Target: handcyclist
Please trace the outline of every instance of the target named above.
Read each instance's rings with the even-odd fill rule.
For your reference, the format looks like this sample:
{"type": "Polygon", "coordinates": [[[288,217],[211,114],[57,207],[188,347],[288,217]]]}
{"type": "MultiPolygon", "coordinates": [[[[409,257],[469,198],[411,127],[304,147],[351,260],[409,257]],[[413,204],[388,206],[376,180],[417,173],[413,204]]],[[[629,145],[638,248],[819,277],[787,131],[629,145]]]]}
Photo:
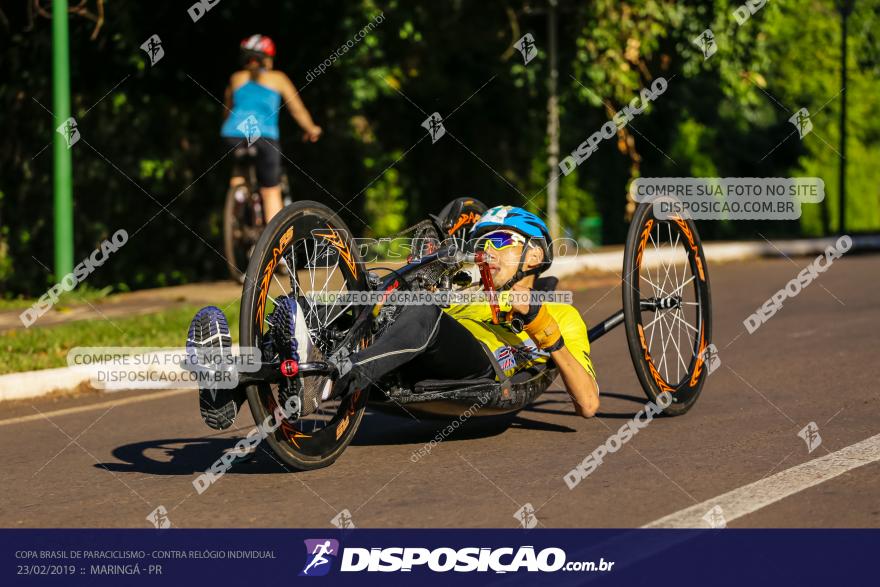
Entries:
{"type": "Polygon", "coordinates": [[[470,237],[477,249],[486,251],[494,287],[500,292],[509,291],[518,294],[504,311],[506,319],[494,324],[489,302],[455,305],[445,310],[429,305],[405,305],[399,316],[373,345],[349,356],[334,358],[341,375],[334,388],[334,396],[365,388],[386,374],[398,369],[419,379],[463,380],[493,377],[500,372],[509,377],[526,368],[552,360],[557,367],[577,414],[586,418],[594,416],[599,406],[599,393],[591,358],[586,324],[572,305],[522,300],[536,287],[536,278],[551,266],[552,258],[549,230],[541,219],[521,208],[509,206],[498,206],[487,211],[473,227],[470,237]]]}
{"type": "MultiPolygon", "coordinates": [[[[256,34],[245,39],[240,43],[243,68],[232,75],[225,93],[226,118],[221,130],[221,135],[230,150],[240,145],[249,144],[256,148],[256,170],[267,223],[282,207],[281,184],[281,151],[279,141],[278,112],[286,105],[291,115],[302,129],[304,141],[317,142],[323,130],[314,123],[291,80],[282,72],[273,70],[273,62],[276,52],[274,42],[267,36],[256,34]]],[[[238,168],[231,179],[231,185],[235,187],[246,182],[238,168]]]]}

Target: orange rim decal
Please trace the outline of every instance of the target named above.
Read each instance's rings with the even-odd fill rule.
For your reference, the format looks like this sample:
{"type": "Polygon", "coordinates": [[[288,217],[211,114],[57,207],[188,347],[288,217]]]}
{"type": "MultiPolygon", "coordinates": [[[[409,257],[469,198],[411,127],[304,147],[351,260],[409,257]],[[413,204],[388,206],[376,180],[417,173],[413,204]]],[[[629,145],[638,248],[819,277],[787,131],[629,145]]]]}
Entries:
{"type": "Polygon", "coordinates": [[[344,417],[337,426],[336,431],[336,440],[339,440],[342,435],[349,426],[351,417],[354,416],[356,406],[360,397],[361,390],[355,390],[351,398],[348,408],[344,417]]]}
{"type": "Polygon", "coordinates": [[[278,262],[278,256],[283,252],[281,248],[277,247],[273,249],[273,257],[266,266],[263,272],[260,282],[260,289],[255,320],[257,328],[261,331],[263,322],[265,315],[265,311],[266,301],[273,273],[278,262]]]}
{"type": "Polygon", "coordinates": [[[350,417],[347,413],[345,416],[336,427],[336,434],[335,436],[337,441],[338,441],[347,428],[350,422],[350,417]]]}
{"type": "Polygon", "coordinates": [[[292,225],[285,232],[281,237],[279,241],[279,247],[283,249],[290,241],[294,233],[292,225]]]}
{"type": "Polygon", "coordinates": [[[277,245],[272,252],[272,258],[264,269],[260,282],[260,291],[257,305],[256,322],[258,329],[262,329],[262,325],[265,315],[265,306],[271,279],[278,262],[278,258],[289,243],[293,237],[294,231],[291,225],[280,237],[277,245]]]}
{"type": "Polygon", "coordinates": [[[459,217],[451,229],[449,229],[448,234],[452,234],[459,229],[464,226],[475,224],[479,219],[481,215],[474,212],[463,212],[459,217]]]}
{"type": "Polygon", "coordinates": [[[652,377],[662,392],[667,392],[674,393],[675,389],[669,386],[657,370],[654,365],[645,340],[643,328],[641,324],[638,324],[638,329],[640,344],[643,350],[645,359],[652,377]]]}
{"type": "Polygon", "coordinates": [[[690,387],[695,387],[700,377],[704,360],[703,357],[706,347],[706,343],[704,335],[704,325],[701,323],[700,332],[700,343],[694,370],[690,380],[690,387]]]}
{"type": "Polygon", "coordinates": [[[350,416],[354,414],[355,410],[354,406],[358,403],[359,397],[360,399],[361,390],[354,390],[356,391],[352,394],[352,398],[348,408],[347,415],[350,416]]]}
{"type": "Polygon", "coordinates": [[[281,428],[286,439],[297,448],[301,448],[301,447],[298,441],[302,439],[312,438],[311,436],[303,433],[285,421],[282,421],[281,428]]]}
{"type": "Polygon", "coordinates": [[[644,250],[652,228],[654,221],[650,218],[645,225],[645,227],[642,232],[639,245],[637,250],[636,269],[640,268],[642,260],[644,250]]]}
{"type": "MultiPolygon", "coordinates": [[[[280,424],[280,429],[284,437],[297,448],[301,448],[297,440],[305,438],[311,438],[311,436],[301,432],[292,425],[285,419],[283,419],[280,424]]],[[[270,395],[269,398],[269,410],[271,414],[274,414],[278,408],[278,405],[274,397],[270,395]]]]}
{"type": "Polygon", "coordinates": [[[672,219],[678,226],[688,241],[688,245],[693,253],[693,255],[701,281],[705,281],[705,275],[701,259],[697,245],[696,245],[693,233],[684,220],[678,217],[673,217],[672,219]]]}
{"type": "Polygon", "coordinates": [[[313,236],[325,238],[339,253],[354,278],[357,279],[357,267],[351,252],[337,230],[328,225],[328,232],[313,232],[313,236]]]}

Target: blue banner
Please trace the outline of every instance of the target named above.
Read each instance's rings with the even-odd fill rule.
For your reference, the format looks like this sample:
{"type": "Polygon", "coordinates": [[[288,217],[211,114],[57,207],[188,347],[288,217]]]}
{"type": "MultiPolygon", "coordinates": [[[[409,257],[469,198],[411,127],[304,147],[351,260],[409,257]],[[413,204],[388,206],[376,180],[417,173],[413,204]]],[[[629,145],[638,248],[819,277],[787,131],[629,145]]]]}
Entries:
{"type": "Polygon", "coordinates": [[[876,530],[460,530],[281,530],[72,530],[0,530],[0,585],[194,585],[278,583],[344,585],[384,584],[454,585],[649,585],[735,585],[739,587],[839,584],[843,579],[876,584],[880,531],[876,530]]]}

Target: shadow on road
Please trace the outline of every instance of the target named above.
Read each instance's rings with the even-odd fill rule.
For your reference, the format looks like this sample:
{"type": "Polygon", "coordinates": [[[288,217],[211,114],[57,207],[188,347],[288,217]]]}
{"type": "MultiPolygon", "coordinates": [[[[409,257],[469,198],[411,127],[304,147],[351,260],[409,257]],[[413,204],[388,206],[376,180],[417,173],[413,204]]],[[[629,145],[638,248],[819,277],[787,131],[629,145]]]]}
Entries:
{"type": "MultiPolygon", "coordinates": [[[[532,414],[539,416],[543,414],[577,417],[572,410],[567,393],[557,390],[547,392],[537,401],[515,413],[495,416],[476,417],[463,420],[418,418],[401,410],[399,415],[371,409],[367,412],[353,441],[352,446],[422,445],[433,441],[451,442],[485,438],[499,435],[510,429],[565,433],[575,433],[575,428],[528,417],[532,414]]],[[[190,475],[202,473],[245,436],[246,429],[238,436],[209,436],[198,438],[171,438],[150,440],[118,446],[112,454],[120,462],[98,463],[94,467],[117,473],[136,473],[156,475],[190,475]]],[[[267,446],[260,444],[255,457],[246,463],[237,464],[229,471],[233,474],[276,474],[287,470],[267,446]]],[[[616,393],[602,393],[603,402],[610,399],[644,405],[644,398],[616,393]]],[[[632,419],[637,412],[612,412],[600,411],[596,417],[611,419],[632,419]]]]}
{"type": "MultiPolygon", "coordinates": [[[[191,475],[204,473],[228,450],[245,436],[240,436],[217,438],[183,438],[161,439],[123,445],[113,450],[113,456],[123,462],[105,463],[97,463],[94,467],[116,473],[138,473],[156,475],[191,475]]],[[[293,471],[282,464],[267,445],[261,443],[252,459],[234,464],[227,474],[275,474],[293,471]]]]}
{"type": "MultiPolygon", "coordinates": [[[[571,402],[566,392],[559,390],[545,392],[540,399],[525,407],[522,412],[529,412],[540,414],[560,415],[576,417],[572,409],[571,402]],[[547,406],[559,406],[558,409],[547,406]]],[[[646,405],[646,398],[611,392],[601,392],[600,398],[602,407],[607,406],[610,399],[636,403],[642,406],[646,405]]],[[[632,419],[639,412],[610,412],[601,410],[596,414],[596,418],[609,419],[632,419]]],[[[612,402],[614,406],[620,402],[612,402]]]]}
{"type": "Polygon", "coordinates": [[[188,475],[204,471],[226,450],[234,446],[239,439],[234,437],[206,437],[202,438],[176,438],[151,440],[119,446],[111,453],[121,462],[99,463],[94,467],[114,472],[133,472],[160,475],[188,475]]]}
{"type": "Polygon", "coordinates": [[[599,411],[595,417],[606,419],[633,419],[647,404],[647,399],[643,396],[635,396],[617,393],[605,392],[601,392],[601,398],[604,405],[607,405],[607,399],[611,398],[628,402],[633,402],[640,405],[639,409],[633,412],[613,412],[599,411]]]}
{"type": "Polygon", "coordinates": [[[496,416],[475,417],[461,421],[454,419],[419,419],[402,411],[400,416],[371,410],[365,417],[352,443],[353,446],[423,444],[440,439],[446,442],[493,437],[503,433],[510,428],[517,429],[559,432],[575,432],[573,428],[523,417],[522,411],[515,413],[496,416]]]}

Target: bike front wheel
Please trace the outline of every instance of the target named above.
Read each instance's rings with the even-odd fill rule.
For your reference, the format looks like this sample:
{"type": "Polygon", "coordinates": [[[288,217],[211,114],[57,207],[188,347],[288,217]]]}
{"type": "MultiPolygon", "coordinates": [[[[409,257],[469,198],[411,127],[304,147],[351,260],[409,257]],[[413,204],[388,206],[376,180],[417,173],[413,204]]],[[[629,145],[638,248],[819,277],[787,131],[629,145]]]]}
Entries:
{"type": "MultiPolygon", "coordinates": [[[[332,210],[316,201],[298,201],[279,212],[266,227],[251,256],[246,275],[240,317],[240,342],[261,349],[264,361],[281,362],[297,353],[296,361],[311,362],[322,361],[339,349],[363,307],[355,303],[331,304],[326,299],[350,292],[367,291],[365,269],[347,226],[332,210]],[[289,346],[293,332],[303,325],[308,333],[296,334],[297,346],[289,346]]],[[[367,400],[366,390],[351,395],[342,400],[327,398],[333,383],[328,376],[298,375],[280,383],[251,385],[246,390],[251,411],[258,423],[262,423],[295,393],[303,398],[300,417],[284,419],[276,429],[265,440],[284,465],[299,470],[315,469],[329,465],[337,459],[352,440],[363,416],[367,400]]]]}

